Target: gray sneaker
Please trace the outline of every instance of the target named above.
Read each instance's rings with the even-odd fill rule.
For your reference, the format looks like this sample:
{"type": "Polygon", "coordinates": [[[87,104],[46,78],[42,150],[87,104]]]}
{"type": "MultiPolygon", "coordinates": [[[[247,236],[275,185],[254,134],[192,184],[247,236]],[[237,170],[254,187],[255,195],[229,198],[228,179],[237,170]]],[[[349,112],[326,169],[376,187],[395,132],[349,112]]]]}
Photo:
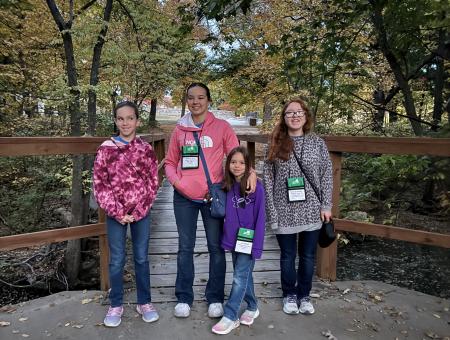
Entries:
{"type": "Polygon", "coordinates": [[[283,299],[283,311],[287,314],[298,314],[299,312],[296,295],[289,295],[284,298],[283,299]]]}
{"type": "Polygon", "coordinates": [[[311,302],[309,297],[305,297],[300,300],[300,304],[299,311],[301,314],[310,315],[315,313],[315,310],[311,302]]]}
{"type": "Polygon", "coordinates": [[[208,316],[211,318],[218,318],[223,316],[224,312],[223,308],[222,303],[211,303],[208,308],[208,316]]]}
{"type": "Polygon", "coordinates": [[[174,309],[174,316],[177,317],[181,318],[185,318],[189,317],[190,313],[190,306],[186,303],[177,303],[177,304],[174,309]]]}

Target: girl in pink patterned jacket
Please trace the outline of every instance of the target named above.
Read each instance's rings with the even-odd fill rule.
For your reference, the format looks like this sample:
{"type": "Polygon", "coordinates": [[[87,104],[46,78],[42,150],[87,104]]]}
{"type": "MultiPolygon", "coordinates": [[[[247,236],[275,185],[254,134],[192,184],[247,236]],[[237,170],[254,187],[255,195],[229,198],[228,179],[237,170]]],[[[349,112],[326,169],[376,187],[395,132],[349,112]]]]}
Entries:
{"type": "Polygon", "coordinates": [[[125,101],[118,104],[114,110],[114,119],[119,130],[119,134],[106,141],[99,147],[94,165],[94,190],[95,196],[100,206],[107,213],[107,233],[110,252],[109,271],[111,289],[109,294],[111,305],[104,320],[104,325],[110,327],[116,327],[120,324],[123,311],[123,274],[126,257],[126,239],[127,227],[130,227],[132,239],[137,295],[137,311],[145,322],[152,322],[158,320],[159,316],[151,302],[148,250],[150,231],[150,209],[158,190],[157,161],[154,151],[150,145],[136,136],[136,129],[139,124],[139,114],[137,106],[133,103],[125,101]]]}

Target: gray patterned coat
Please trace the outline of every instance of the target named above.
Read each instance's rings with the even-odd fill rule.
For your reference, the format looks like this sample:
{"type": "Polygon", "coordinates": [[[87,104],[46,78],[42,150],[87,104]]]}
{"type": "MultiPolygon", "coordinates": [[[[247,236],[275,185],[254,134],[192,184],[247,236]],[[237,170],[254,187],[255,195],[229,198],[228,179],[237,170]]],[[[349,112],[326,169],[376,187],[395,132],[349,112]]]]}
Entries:
{"type": "Polygon", "coordinates": [[[266,194],[266,215],[267,224],[273,229],[276,234],[290,234],[321,229],[320,210],[331,210],[332,204],[332,166],[327,147],[323,139],[313,133],[298,137],[293,137],[295,153],[300,158],[303,143],[302,167],[308,176],[305,180],[306,201],[288,202],[287,178],[304,176],[299,167],[294,155],[292,154],[288,161],[277,159],[273,162],[269,162],[266,157],[264,164],[264,186],[266,194]],[[312,181],[322,197],[322,205],[317,197],[308,179],[312,181]]]}

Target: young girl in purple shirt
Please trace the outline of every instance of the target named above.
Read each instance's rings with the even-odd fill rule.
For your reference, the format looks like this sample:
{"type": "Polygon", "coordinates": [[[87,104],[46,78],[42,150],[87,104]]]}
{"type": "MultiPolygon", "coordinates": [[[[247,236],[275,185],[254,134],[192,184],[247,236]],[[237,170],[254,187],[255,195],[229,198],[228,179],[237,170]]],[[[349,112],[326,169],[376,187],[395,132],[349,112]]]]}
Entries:
{"type": "Polygon", "coordinates": [[[229,298],[224,307],[224,314],[220,321],[212,327],[212,332],[218,334],[227,334],[241,324],[251,325],[259,315],[257,300],[255,295],[252,274],[256,259],[260,258],[262,254],[265,228],[265,199],[263,185],[258,180],[255,192],[247,195],[245,191],[250,169],[249,155],[246,148],[240,146],[233,149],[228,155],[225,167],[224,189],[227,193],[226,212],[221,245],[226,250],[231,251],[234,269],[232,287],[229,298]],[[243,300],[248,304],[244,313],[239,318],[238,313],[243,300]]]}

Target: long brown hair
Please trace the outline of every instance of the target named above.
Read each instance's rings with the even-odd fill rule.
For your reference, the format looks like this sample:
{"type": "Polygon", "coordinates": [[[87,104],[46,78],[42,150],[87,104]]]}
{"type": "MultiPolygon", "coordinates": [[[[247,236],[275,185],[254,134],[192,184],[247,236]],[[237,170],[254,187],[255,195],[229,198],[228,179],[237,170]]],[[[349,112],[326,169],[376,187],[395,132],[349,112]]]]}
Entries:
{"type": "Polygon", "coordinates": [[[232,187],[235,182],[235,176],[231,173],[230,168],[231,159],[235,154],[240,153],[243,155],[245,165],[245,169],[244,174],[240,181],[240,194],[244,198],[246,189],[248,177],[249,177],[250,163],[250,157],[246,147],[239,146],[232,149],[228,155],[226,161],[225,167],[224,182],[223,189],[228,192],[232,187]]]}
{"type": "Polygon", "coordinates": [[[305,117],[306,121],[303,127],[304,134],[308,133],[312,130],[313,124],[313,120],[309,109],[304,100],[297,98],[291,100],[285,104],[282,110],[277,123],[271,135],[270,139],[270,143],[268,155],[268,160],[272,162],[276,160],[274,159],[288,160],[294,146],[293,142],[288,133],[288,127],[285,121],[285,112],[288,106],[292,103],[299,103],[306,114],[305,117]]]}

